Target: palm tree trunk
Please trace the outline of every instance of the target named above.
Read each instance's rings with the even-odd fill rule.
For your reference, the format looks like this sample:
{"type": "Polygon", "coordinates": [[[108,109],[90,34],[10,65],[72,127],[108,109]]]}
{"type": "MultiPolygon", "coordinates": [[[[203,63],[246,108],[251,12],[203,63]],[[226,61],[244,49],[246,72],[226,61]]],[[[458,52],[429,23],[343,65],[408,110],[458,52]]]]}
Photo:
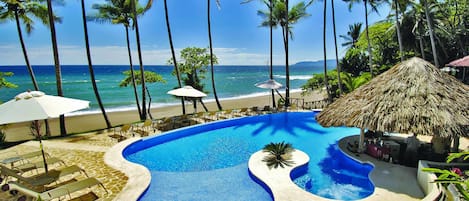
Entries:
{"type": "Polygon", "coordinates": [[[288,107],[290,104],[290,99],[289,101],[290,95],[290,86],[289,67],[289,47],[288,43],[289,39],[288,37],[289,33],[288,34],[289,22],[289,15],[288,17],[289,5],[288,7],[289,2],[290,1],[286,0],[286,15],[285,36],[285,57],[286,81],[286,94],[285,107],[288,107]]]}
{"type": "Polygon", "coordinates": [[[342,83],[340,74],[341,72],[341,68],[339,62],[338,54],[337,37],[336,32],[335,15],[335,9],[334,0],[331,0],[332,12],[333,31],[334,37],[335,50],[336,66],[336,67],[338,75],[338,82],[339,94],[339,98],[342,94],[342,83]]]}
{"type": "Polygon", "coordinates": [[[131,0],[133,16],[132,20],[133,18],[135,28],[136,36],[137,50],[139,62],[140,71],[141,75],[141,79],[142,97],[142,107],[140,115],[140,119],[142,120],[146,120],[147,119],[146,100],[146,93],[145,78],[143,62],[142,58],[141,49],[140,39],[138,22],[136,9],[135,0],[131,0]]]}
{"type": "MultiPolygon", "coordinates": [[[[50,27],[51,35],[52,46],[54,59],[55,71],[56,78],[57,92],[58,96],[63,96],[62,84],[61,69],[60,65],[59,58],[57,43],[56,32],[55,27],[53,10],[51,0],[47,0],[48,14],[50,27]]],[[[60,132],[63,137],[67,134],[65,124],[65,120],[64,115],[60,115],[59,120],[60,118],[60,132]]]]}
{"type": "Polygon", "coordinates": [[[419,38],[419,44],[422,58],[425,60],[425,56],[424,45],[423,40],[421,35],[419,38]]]}
{"type": "MultiPolygon", "coordinates": [[[[17,11],[15,11],[15,20],[18,34],[24,57],[27,68],[30,75],[33,86],[36,91],[39,91],[39,87],[33,70],[31,65],[30,64],[29,59],[25,45],[22,33],[22,30],[20,25],[19,16],[17,11]]],[[[46,136],[50,136],[50,127],[48,121],[49,120],[44,120],[45,125],[46,129],[46,136]]]]}
{"type": "Polygon", "coordinates": [[[131,79],[134,93],[136,101],[138,112],[140,117],[142,114],[138,96],[136,84],[135,80],[135,76],[132,59],[130,45],[129,34],[128,30],[128,26],[125,26],[126,36],[127,47],[129,59],[130,65],[131,79]]]}
{"type": "Polygon", "coordinates": [[[367,0],[364,0],[365,14],[366,32],[366,36],[368,45],[369,61],[369,65],[371,76],[374,77],[373,74],[373,70],[372,53],[370,39],[369,35],[368,14],[367,4],[367,0]]]}
{"type": "Polygon", "coordinates": [[[328,84],[327,69],[327,56],[326,37],[326,26],[327,6],[327,2],[328,1],[324,0],[323,9],[323,53],[324,59],[323,57],[324,67],[324,84],[326,88],[327,93],[329,102],[330,104],[332,101],[332,97],[330,89],[328,84]]]}
{"type": "Polygon", "coordinates": [[[87,25],[86,16],[85,5],[84,0],[81,0],[82,13],[82,17],[84,29],[85,45],[88,63],[89,71],[94,93],[97,100],[102,113],[108,129],[112,127],[109,121],[105,110],[100,96],[96,82],[94,71],[92,64],[90,49],[89,42],[87,25]]]}
{"type": "Polygon", "coordinates": [[[403,47],[402,38],[400,30],[399,15],[399,9],[398,0],[394,0],[395,6],[395,11],[396,29],[397,35],[399,46],[399,55],[402,63],[403,60],[404,62],[404,52],[403,47]]]}
{"type": "MultiPolygon", "coordinates": [[[[207,0],[207,12],[208,30],[209,43],[210,55],[211,74],[211,80],[212,88],[217,105],[218,109],[218,110],[222,110],[222,107],[218,98],[216,91],[214,74],[213,55],[212,37],[211,33],[210,8],[210,0],[207,0]]],[[[194,105],[196,105],[196,103],[194,100],[194,105]]]]}
{"type": "MultiPolygon", "coordinates": [[[[273,79],[273,34],[272,19],[273,1],[274,0],[269,0],[270,5],[269,6],[269,19],[270,37],[270,79],[273,79]]],[[[272,101],[273,105],[271,106],[274,108],[276,108],[275,95],[273,88],[271,91],[272,101]]]]}
{"type": "MultiPolygon", "coordinates": [[[[166,22],[168,35],[170,46],[172,57],[173,62],[176,73],[177,78],[179,87],[182,87],[181,81],[180,74],[177,63],[175,55],[171,32],[169,21],[167,5],[167,1],[165,0],[164,1],[165,16],[166,22]]],[[[182,109],[183,114],[186,114],[185,109],[184,101],[184,97],[181,97],[181,101],[182,109]]]]}
{"type": "Polygon", "coordinates": [[[437,53],[436,49],[435,40],[434,38],[432,25],[428,9],[428,5],[426,0],[422,0],[424,5],[426,18],[427,23],[429,31],[430,39],[432,50],[433,57],[435,66],[438,67],[439,67],[439,65],[437,53]]]}

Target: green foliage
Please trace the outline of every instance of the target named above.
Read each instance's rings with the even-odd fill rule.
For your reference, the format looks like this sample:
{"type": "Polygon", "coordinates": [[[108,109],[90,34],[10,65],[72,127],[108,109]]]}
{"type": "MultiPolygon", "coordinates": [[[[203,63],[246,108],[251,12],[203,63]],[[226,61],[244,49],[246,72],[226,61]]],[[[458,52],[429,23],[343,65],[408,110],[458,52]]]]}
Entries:
{"type": "MultiPolygon", "coordinates": [[[[466,199],[464,200],[469,200],[469,171],[462,171],[458,168],[453,168],[449,170],[445,169],[433,168],[423,168],[422,170],[426,172],[431,172],[437,174],[438,178],[433,182],[444,184],[442,185],[446,186],[450,184],[453,184],[461,195],[466,199]]],[[[447,164],[454,160],[462,157],[464,161],[469,158],[469,151],[465,151],[460,153],[451,153],[447,158],[447,164]]]]}
{"type": "MultiPolygon", "coordinates": [[[[343,91],[344,93],[348,93],[352,91],[371,80],[371,75],[369,72],[365,72],[355,77],[351,73],[341,72],[341,76],[342,86],[344,86],[343,91]]],[[[302,86],[303,95],[304,94],[317,89],[324,89],[324,73],[314,74],[313,77],[308,80],[306,84],[302,86]]],[[[327,73],[329,85],[330,85],[331,94],[334,98],[339,96],[338,81],[338,75],[337,70],[332,70],[327,73]]]]}
{"type": "Polygon", "coordinates": [[[341,68],[343,72],[351,73],[353,76],[357,76],[361,74],[363,72],[367,72],[368,70],[367,64],[368,62],[368,57],[363,53],[364,51],[357,48],[352,48],[347,51],[345,56],[344,57],[341,61],[341,68]]]}
{"type": "Polygon", "coordinates": [[[290,166],[295,163],[291,160],[291,152],[293,152],[293,149],[292,144],[283,142],[279,143],[274,143],[272,142],[264,146],[263,151],[268,153],[268,155],[264,157],[263,162],[266,162],[268,167],[271,168],[278,168],[279,166],[283,168],[286,166],[290,166]]]}
{"type": "MultiPolygon", "coordinates": [[[[156,73],[152,71],[144,71],[144,78],[146,83],[153,83],[157,82],[162,83],[166,83],[166,81],[161,75],[156,73]]],[[[123,72],[123,73],[126,77],[120,82],[119,87],[126,87],[132,83],[132,78],[130,69],[126,71],[123,72]]],[[[137,85],[140,85],[141,83],[141,72],[139,71],[134,71],[134,78],[137,85]]]]}
{"type": "MultiPolygon", "coordinates": [[[[191,86],[195,89],[205,92],[204,89],[204,84],[200,81],[206,78],[205,74],[207,71],[208,65],[210,65],[210,54],[206,48],[192,47],[186,47],[181,52],[181,60],[178,64],[178,67],[181,73],[186,75],[182,75],[182,80],[186,86],[191,86]]],[[[213,61],[216,65],[218,62],[216,55],[213,55],[213,61]]],[[[173,59],[169,59],[167,63],[171,64],[173,63],[173,59]]],[[[172,75],[176,75],[176,71],[173,71],[172,75]]]]}
{"type": "Polygon", "coordinates": [[[18,87],[18,86],[8,81],[7,80],[5,77],[10,77],[14,75],[12,72],[0,72],[0,88],[14,88],[18,87]]]}

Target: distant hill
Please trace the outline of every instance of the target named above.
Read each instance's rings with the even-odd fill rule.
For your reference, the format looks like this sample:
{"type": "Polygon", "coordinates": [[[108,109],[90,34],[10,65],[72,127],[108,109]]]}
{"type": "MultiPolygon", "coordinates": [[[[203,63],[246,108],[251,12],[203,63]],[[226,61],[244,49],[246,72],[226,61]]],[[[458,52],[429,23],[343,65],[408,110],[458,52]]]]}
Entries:
{"type": "MultiPolygon", "coordinates": [[[[304,61],[298,62],[294,64],[293,65],[293,66],[304,67],[318,67],[322,68],[323,66],[323,60],[318,60],[320,61],[304,61]]],[[[336,60],[335,59],[331,59],[326,61],[328,68],[335,68],[336,64],[336,60]]]]}

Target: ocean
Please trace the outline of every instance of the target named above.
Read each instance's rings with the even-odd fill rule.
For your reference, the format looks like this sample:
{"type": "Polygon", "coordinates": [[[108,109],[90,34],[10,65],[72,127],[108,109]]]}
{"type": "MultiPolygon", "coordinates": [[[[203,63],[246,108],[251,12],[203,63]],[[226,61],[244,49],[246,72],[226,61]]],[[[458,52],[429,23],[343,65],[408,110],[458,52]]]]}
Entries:
{"type": "MultiPolygon", "coordinates": [[[[269,94],[268,90],[255,87],[254,84],[269,79],[269,66],[228,66],[218,65],[214,67],[217,94],[220,100],[246,97],[259,96],[269,94]]],[[[102,101],[107,111],[120,111],[136,109],[135,96],[134,98],[132,87],[119,87],[119,83],[124,78],[123,71],[129,70],[129,66],[121,65],[96,65],[94,68],[95,76],[102,101]]],[[[87,65],[62,65],[63,92],[65,97],[81,99],[90,101],[90,109],[75,112],[74,114],[95,113],[99,112],[99,107],[94,94],[87,65]]],[[[180,104],[178,99],[165,93],[177,86],[177,81],[176,77],[172,75],[173,67],[168,65],[147,65],[144,70],[150,70],[162,75],[167,82],[165,83],[151,83],[147,84],[152,100],[152,108],[180,104]]],[[[6,78],[9,81],[19,86],[13,89],[5,88],[0,88],[0,101],[5,102],[11,99],[16,95],[27,90],[34,90],[28,71],[26,66],[0,66],[0,72],[13,72],[14,76],[6,78]]],[[[290,65],[290,85],[291,91],[299,91],[304,84],[312,77],[314,73],[319,73],[323,72],[323,62],[311,62],[307,64],[290,65]]],[[[54,66],[43,65],[45,66],[32,66],[40,89],[47,94],[53,95],[57,95],[54,66]]],[[[285,66],[274,66],[274,79],[279,82],[285,85],[285,66]]],[[[210,70],[206,74],[204,90],[208,92],[208,96],[204,100],[207,102],[214,101],[210,79],[210,70]]],[[[328,61],[329,70],[335,66],[335,61],[328,61]]],[[[137,90],[141,92],[139,85],[137,90]]],[[[138,64],[136,68],[138,71],[138,64]]]]}

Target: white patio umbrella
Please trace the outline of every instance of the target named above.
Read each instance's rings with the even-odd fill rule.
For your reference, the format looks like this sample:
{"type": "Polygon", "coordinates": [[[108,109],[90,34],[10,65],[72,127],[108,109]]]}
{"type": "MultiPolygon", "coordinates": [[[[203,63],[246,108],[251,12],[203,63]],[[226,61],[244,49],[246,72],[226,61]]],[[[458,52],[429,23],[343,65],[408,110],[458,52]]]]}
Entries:
{"type": "Polygon", "coordinates": [[[185,86],[180,88],[171,90],[166,93],[172,95],[176,96],[185,97],[190,97],[199,98],[207,96],[208,95],[200,91],[195,89],[191,86],[185,86]]]}
{"type": "MultiPolygon", "coordinates": [[[[259,88],[275,90],[279,96],[283,99],[283,96],[279,93],[277,89],[278,89],[284,86],[283,85],[272,79],[271,79],[261,82],[255,84],[255,86],[259,88]]],[[[271,100],[274,101],[274,100],[275,99],[271,100]]]]}
{"type": "MultiPolygon", "coordinates": [[[[0,104],[0,125],[5,124],[32,121],[58,117],[63,114],[87,108],[89,107],[89,101],[75,99],[56,96],[47,95],[43,92],[39,91],[31,91],[29,92],[24,92],[19,94],[13,99],[3,104],[0,104]]],[[[47,173],[48,170],[44,154],[42,147],[42,143],[40,134],[39,132],[37,137],[39,140],[40,148],[43,153],[44,166],[47,173]]]]}
{"type": "Polygon", "coordinates": [[[281,88],[283,85],[279,83],[272,79],[269,79],[269,80],[261,82],[255,84],[256,87],[267,89],[275,89],[273,90],[281,88]]]}
{"type": "MultiPolygon", "coordinates": [[[[168,91],[167,94],[182,97],[201,98],[206,96],[208,95],[204,93],[196,89],[195,89],[191,86],[186,86],[179,88],[168,91]]],[[[196,103],[194,100],[194,111],[196,111],[196,103]]]]}

